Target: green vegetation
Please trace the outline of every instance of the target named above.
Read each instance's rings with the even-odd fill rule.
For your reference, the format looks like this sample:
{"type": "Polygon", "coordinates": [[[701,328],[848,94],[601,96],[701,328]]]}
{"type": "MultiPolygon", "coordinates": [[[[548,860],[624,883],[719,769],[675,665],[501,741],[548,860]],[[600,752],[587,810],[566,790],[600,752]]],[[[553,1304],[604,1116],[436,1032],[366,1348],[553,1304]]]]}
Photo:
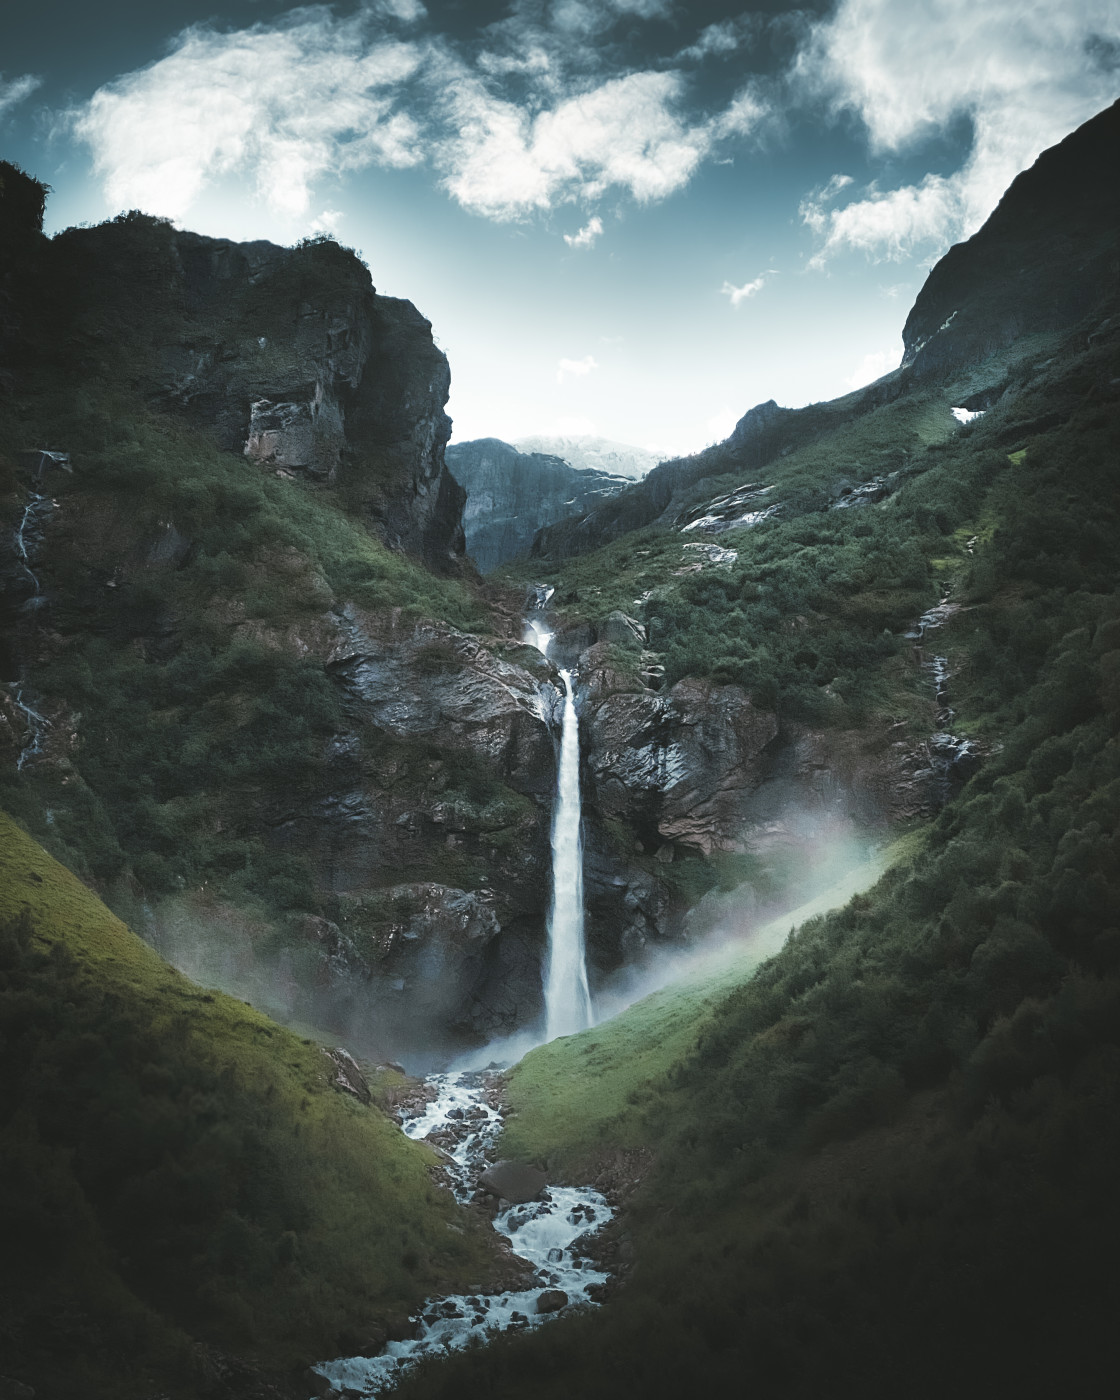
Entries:
{"type": "MultiPolygon", "coordinates": [[[[430,615],[476,629],[485,623],[484,607],[462,582],[437,578],[408,556],[387,549],[342,508],[331,491],[277,478],[210,445],[199,435],[119,394],[81,398],[77,411],[52,396],[32,400],[24,417],[0,423],[0,442],[63,441],[73,453],[75,474],[50,483],[59,504],[41,574],[56,603],[51,622],[66,641],[34,674],[47,709],[54,703],[81,714],[81,742],[69,758],[82,784],[67,773],[4,775],[0,803],[29,822],[58,855],[105,887],[130,869],[152,895],[210,882],[236,899],[255,899],[274,914],[317,907],[307,863],[268,849],[253,819],[264,794],[308,790],[321,770],[325,740],[343,725],[339,690],[323,667],[339,598],[376,618],[397,609],[404,621],[430,615]],[[52,827],[41,816],[48,807],[56,813],[52,827]]],[[[17,483],[8,457],[8,490],[17,483]]]]}
{"type": "MultiPolygon", "coordinates": [[[[782,506],[780,514],[751,528],[719,534],[718,545],[739,552],[735,563],[698,568],[697,539],[673,529],[652,527],[629,534],[600,550],[553,566],[536,559],[506,571],[552,582],[561,614],[599,618],[618,606],[645,619],[651,648],[661,654],[669,686],[688,674],[741,684],[762,704],[793,720],[832,726],[862,725],[881,719],[915,721],[921,712],[920,679],[908,662],[903,635],[970,561],[967,551],[992,484],[1014,466],[993,425],[957,429],[948,407],[968,394],[969,380],[933,393],[907,396],[846,422],[835,405],[822,406],[838,421],[829,433],[810,421],[802,431],[806,441],[761,473],[773,487],[765,502],[782,506]],[[890,494],[876,507],[829,509],[840,482],[857,483],[890,473],[890,494]]],[[[695,504],[742,485],[741,475],[721,475],[695,482],[681,497],[695,504]]],[[[1001,358],[989,371],[1020,387],[1035,374],[1030,360],[1001,358]]],[[[1030,416],[1028,393],[1012,410],[1018,418],[1030,416]]],[[[713,468],[722,462],[713,448],[713,468]]]]}
{"type": "MultiPolygon", "coordinates": [[[[953,664],[954,723],[990,746],[986,763],[902,860],[842,911],[812,919],[751,977],[693,1020],[703,984],[656,995],[607,1026],[536,1052],[513,1076],[510,1145],[586,1170],[624,1148],[645,1144],[657,1157],[621,1225],[637,1261],[610,1307],[436,1367],[401,1386],[402,1396],[662,1397],[750,1386],[763,1396],[1052,1394],[1069,1387],[1096,1394],[1113,1380],[1120,1215],[1114,1181],[1120,1150],[1120,607],[1117,572],[1120,336],[1077,338],[1003,412],[960,434],[913,489],[953,504],[923,548],[950,562],[961,611],[938,637],[953,664]]],[[[917,511],[902,500],[875,515],[917,511]]]]}
{"type": "Polygon", "coordinates": [[[163,962],[8,818],[0,815],[0,1024],[5,1066],[0,1095],[3,1260],[0,1275],[4,1370],[50,1396],[149,1395],[155,1386],[181,1397],[206,1392],[206,1344],[276,1372],[334,1353],[344,1332],[358,1339],[404,1314],[431,1290],[464,1286],[486,1274],[490,1259],[483,1235],[428,1178],[432,1154],[407,1140],[381,1113],[330,1087],[331,1064],[317,1044],[297,1038],[246,1005],[195,986],[163,962]]]}
{"type": "Polygon", "coordinates": [[[852,868],[812,900],[759,925],[745,938],[690,958],[682,975],[609,1021],[574,1038],[558,1040],[531,1052],[511,1073],[507,1098],[515,1115],[508,1120],[501,1145],[510,1156],[546,1161],[550,1170],[572,1181],[593,1168],[596,1157],[606,1148],[654,1147],[677,1110],[669,1086],[653,1120],[644,1112],[671,1070],[694,1050],[718,1004],[783,944],[792,929],[845,901],[874,882],[911,844],[906,840],[852,868]]]}

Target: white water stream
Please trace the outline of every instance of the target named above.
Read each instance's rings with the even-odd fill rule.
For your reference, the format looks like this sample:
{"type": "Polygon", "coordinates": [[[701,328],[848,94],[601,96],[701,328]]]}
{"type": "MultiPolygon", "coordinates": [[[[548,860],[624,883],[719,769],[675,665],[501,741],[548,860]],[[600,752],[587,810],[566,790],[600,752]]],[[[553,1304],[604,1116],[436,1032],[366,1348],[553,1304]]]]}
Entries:
{"type": "Polygon", "coordinates": [[[544,980],[545,1041],[583,1031],[593,1023],[585,957],[578,721],[570,672],[562,669],[560,673],[565,688],[557,788],[552,827],[553,885],[544,980]]]}
{"type": "MultiPolygon", "coordinates": [[[[551,829],[552,887],[544,971],[545,1042],[589,1028],[593,1021],[585,953],[580,774],[579,729],[571,671],[559,669],[564,689],[556,795],[551,829]]],[[[552,635],[543,612],[554,590],[540,586],[534,594],[535,611],[526,621],[524,639],[547,657],[552,635]]]]}
{"type": "MultiPolygon", "coordinates": [[[[578,1239],[602,1227],[613,1214],[603,1195],[588,1187],[547,1187],[538,1201],[509,1206],[494,1217],[493,1228],[510,1239],[513,1251],[533,1265],[537,1281],[532,1288],[492,1295],[473,1293],[428,1300],[414,1318],[415,1334],[407,1339],[388,1342],[377,1356],[342,1358],[315,1365],[336,1390],[350,1389],[366,1397],[379,1394],[413,1361],[463,1347],[471,1338],[485,1338],[498,1332],[531,1328],[577,1305],[593,1305],[596,1286],[604,1284],[609,1275],[591,1266],[571,1248],[578,1239]],[[538,1300],[553,1289],[567,1296],[565,1304],[555,1311],[538,1311],[538,1300]]],[[[432,1138],[451,1158],[445,1163],[457,1201],[469,1204],[492,1151],[501,1123],[486,1074],[465,1072],[430,1076],[427,1080],[437,1095],[423,1110],[402,1122],[403,1131],[412,1139],[432,1138]]]]}

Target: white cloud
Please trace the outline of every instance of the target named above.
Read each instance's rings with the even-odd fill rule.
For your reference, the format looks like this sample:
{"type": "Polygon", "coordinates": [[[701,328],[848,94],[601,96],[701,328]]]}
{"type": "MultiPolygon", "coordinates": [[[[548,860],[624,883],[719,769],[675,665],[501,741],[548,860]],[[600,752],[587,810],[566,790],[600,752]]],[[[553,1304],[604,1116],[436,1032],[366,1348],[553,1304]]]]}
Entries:
{"type": "Polygon", "coordinates": [[[736,309],[744,301],[756,295],[766,284],[767,277],[764,273],[755,279],[737,287],[729,281],[725,281],[720,290],[721,294],[729,297],[731,306],[736,309]]]}
{"type": "Polygon", "coordinates": [[[520,105],[495,97],[479,80],[460,70],[458,78],[446,91],[455,134],[441,145],[437,158],[445,170],[444,185],[464,207],[497,219],[509,219],[573,198],[596,198],[612,187],[625,190],[640,203],[663,197],[684,186],[710,148],[712,137],[705,125],[690,125],[674,110],[683,84],[675,73],[640,72],[609,80],[533,116],[520,105]]]}
{"type": "Polygon", "coordinates": [[[642,203],[664,198],[688,184],[701,162],[754,128],[767,108],[748,84],[724,107],[698,111],[681,74],[672,70],[608,71],[613,59],[595,38],[622,18],[655,19],[670,14],[669,0],[524,0],[487,32],[488,48],[480,54],[427,31],[397,38],[399,23],[420,24],[428,12],[415,0],[377,0],[340,19],[325,5],[294,10],[282,21],[223,33],[201,24],[180,33],[167,57],[107,84],[71,117],[72,130],[89,146],[109,204],[182,218],[213,182],[233,177],[284,219],[307,220],[318,183],[362,168],[430,164],[447,192],[467,210],[505,221],[616,190],[642,203]]]}
{"type": "Polygon", "coordinates": [[[395,19],[407,24],[415,24],[427,17],[426,7],[418,0],[377,0],[377,3],[369,7],[375,13],[390,19],[395,19]]]}
{"type": "Polygon", "coordinates": [[[593,216],[575,235],[563,234],[564,241],[570,248],[587,248],[591,247],[603,231],[602,219],[598,216],[593,216]]]}
{"type": "Polygon", "coordinates": [[[309,226],[311,233],[326,233],[333,236],[337,234],[340,225],[346,216],[342,211],[326,208],[312,220],[309,226]]]}
{"type": "Polygon", "coordinates": [[[725,405],[720,411],[705,421],[705,443],[722,442],[731,435],[742,413],[725,405]]]}
{"type": "Polygon", "coordinates": [[[89,144],[110,205],[181,217],[212,179],[228,175],[249,176],[258,195],[278,214],[301,217],[309,208],[312,184],[323,176],[374,164],[403,167],[421,160],[417,122],[397,107],[397,92],[416,72],[422,58],[417,46],[390,39],[368,42],[365,15],[341,22],[321,8],[295,12],[299,21],[278,29],[255,28],[227,35],[198,26],[182,33],[171,55],[100,89],[73,121],[76,134],[89,144]]]}
{"type": "Polygon", "coordinates": [[[597,361],[590,354],[579,360],[561,358],[558,363],[558,368],[556,377],[557,383],[562,383],[566,375],[571,375],[577,377],[585,377],[593,370],[599,368],[597,361]]]}
{"type": "Polygon", "coordinates": [[[843,249],[858,249],[877,257],[900,258],[925,245],[933,252],[977,230],[1015,175],[1119,94],[1120,82],[1108,56],[1120,36],[1120,11],[1113,0],[1068,0],[1060,6],[1016,0],[928,0],[842,0],[835,14],[815,26],[795,65],[795,77],[804,91],[827,100],[835,111],[852,110],[863,120],[873,152],[901,152],[964,117],[972,124],[972,146],[961,168],[949,175],[929,174],[919,183],[892,190],[871,189],[864,198],[826,213],[811,199],[803,209],[803,218],[824,238],[816,263],[843,249]]]}
{"type": "Polygon", "coordinates": [[[849,388],[854,390],[875,381],[895,368],[900,363],[902,351],[900,346],[896,351],[882,350],[865,354],[859,365],[850,376],[846,377],[845,381],[849,388]]]}
{"type": "Polygon", "coordinates": [[[677,57],[685,61],[701,61],[709,57],[725,58],[753,45],[766,22],[760,13],[745,12],[740,15],[710,24],[701,31],[694,43],[683,49],[677,57]]]}
{"type": "Polygon", "coordinates": [[[17,105],[23,101],[41,86],[42,79],[36,76],[27,74],[6,82],[0,74],[0,118],[17,105]]]}
{"type": "Polygon", "coordinates": [[[768,105],[755,91],[750,84],[736,95],[727,108],[712,119],[709,130],[715,139],[746,135],[753,131],[768,112],[768,105]]]}

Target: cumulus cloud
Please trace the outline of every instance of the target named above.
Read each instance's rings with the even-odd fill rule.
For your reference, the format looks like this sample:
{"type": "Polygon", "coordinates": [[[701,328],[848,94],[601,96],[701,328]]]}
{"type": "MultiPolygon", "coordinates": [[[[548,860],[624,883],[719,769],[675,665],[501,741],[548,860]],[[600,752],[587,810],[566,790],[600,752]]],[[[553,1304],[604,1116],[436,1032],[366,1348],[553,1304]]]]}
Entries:
{"type": "Polygon", "coordinates": [[[898,365],[901,359],[902,352],[901,345],[896,351],[882,350],[865,354],[854,372],[844,380],[850,388],[855,390],[880,378],[898,365]]]}
{"type": "Polygon", "coordinates": [[[689,124],[676,108],[683,82],[676,73],[642,72],[611,79],[533,115],[519,104],[497,97],[475,77],[460,69],[457,81],[444,89],[454,134],[440,144],[436,157],[444,169],[444,185],[462,206],[497,219],[509,219],[571,199],[595,199],[613,186],[642,203],[667,196],[686,184],[710,148],[712,134],[707,124],[689,124]]]}
{"type": "Polygon", "coordinates": [[[694,43],[682,50],[678,56],[682,60],[698,61],[710,57],[726,57],[753,42],[761,27],[762,17],[751,12],[708,25],[701,32],[694,43]]]}
{"type": "Polygon", "coordinates": [[[417,73],[422,57],[416,45],[386,37],[370,43],[365,14],[342,22],[324,9],[296,11],[297,21],[281,28],[258,27],[228,35],[197,26],[183,33],[169,56],[100,89],[73,121],[75,132],[91,146],[94,166],[111,204],[180,218],[212,179],[228,175],[248,176],[257,194],[278,214],[300,216],[309,209],[313,184],[323,176],[371,165],[406,167],[422,159],[417,122],[398,104],[400,89],[417,73]]]}
{"type": "Polygon", "coordinates": [[[563,234],[565,244],[572,248],[590,248],[603,231],[603,225],[600,216],[593,216],[575,235],[563,234]]]}
{"type": "Polygon", "coordinates": [[[556,377],[557,383],[562,383],[568,374],[578,378],[585,377],[593,370],[599,368],[597,361],[590,354],[579,360],[561,358],[558,363],[558,368],[556,377]]]}
{"type": "Polygon", "coordinates": [[[842,0],[833,16],[815,25],[795,64],[794,79],[802,91],[828,102],[835,112],[852,111],[862,120],[874,153],[902,152],[964,117],[972,124],[971,148],[960,169],[948,175],[930,174],[918,183],[887,191],[873,186],[862,198],[824,213],[819,200],[808,202],[801,214],[823,239],[817,263],[844,249],[858,249],[877,257],[902,258],[925,245],[932,253],[978,229],[1012,179],[1042,152],[1117,97],[1120,87],[1114,56],[1120,37],[1120,13],[1113,0],[1069,0],[1061,6],[1012,0],[932,0],[920,6],[909,0],[842,0]]]}
{"type": "Polygon", "coordinates": [[[371,0],[345,19],[323,5],[297,9],[282,21],[229,32],[198,24],[179,35],[165,58],[103,86],[72,118],[72,129],[89,147],[110,205],[182,217],[213,181],[235,176],[280,216],[306,220],[319,182],[357,169],[428,164],[448,194],[470,211],[498,220],[515,219],[568,202],[595,200],[609,190],[648,203],[682,189],[719,145],[744,136],[760,120],[766,106],[749,86],[714,110],[698,110],[680,72],[657,68],[623,71],[594,37],[623,19],[664,19],[673,7],[665,0],[521,0],[502,22],[487,28],[487,49],[478,53],[430,31],[419,0],[371,0]]]}
{"type": "Polygon", "coordinates": [[[28,97],[41,85],[43,79],[33,75],[24,75],[7,82],[0,73],[0,120],[9,111],[28,97]]]}
{"type": "Polygon", "coordinates": [[[728,295],[732,308],[738,308],[741,303],[756,295],[766,284],[767,274],[763,274],[741,286],[737,286],[726,280],[720,290],[722,295],[728,295]]]}

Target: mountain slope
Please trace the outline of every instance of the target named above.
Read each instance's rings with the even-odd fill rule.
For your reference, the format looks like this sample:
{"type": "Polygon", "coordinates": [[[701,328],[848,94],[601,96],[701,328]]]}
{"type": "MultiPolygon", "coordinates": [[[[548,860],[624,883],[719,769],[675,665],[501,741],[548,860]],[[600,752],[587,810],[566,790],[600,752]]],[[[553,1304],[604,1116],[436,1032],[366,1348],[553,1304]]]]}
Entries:
{"type": "Polygon", "coordinates": [[[176,1395],[244,1393],[258,1367],[287,1389],[287,1370],[333,1352],[344,1332],[354,1339],[396,1322],[426,1293],[453,1277],[465,1282],[489,1268],[486,1242],[429,1179],[430,1152],[413,1144],[373,1106],[354,1064],[290,1033],[246,1005],[192,984],[162,960],[4,815],[0,814],[0,1025],[5,1051],[0,1120],[5,1251],[0,1272],[5,1374],[51,1396],[144,1395],[160,1385],[176,1395]]]}
{"type": "MultiPolygon", "coordinates": [[[[693,456],[661,464],[639,483],[577,521],[561,522],[543,531],[533,547],[537,556],[559,560],[586,552],[643,526],[679,520],[683,506],[701,498],[705,481],[757,472],[756,484],[765,485],[779,477],[782,458],[872,414],[883,405],[951,378],[962,379],[971,367],[1019,341],[1024,352],[1027,336],[1051,333],[1079,320],[1115,296],[1120,286],[1120,254],[1116,245],[1120,198],[1112,174],[1120,147],[1120,102],[1074,132],[1016,179],[987,223],[972,239],[951,249],[931,272],[905,324],[903,366],[874,384],[832,402],[789,411],[770,401],[750,409],[726,441],[693,456]]],[[[1006,388],[1006,365],[992,363],[957,406],[986,410],[1006,388]]]]}
{"type": "Polygon", "coordinates": [[[467,552],[484,574],[528,550],[538,529],[566,516],[582,512],[624,488],[627,479],[601,470],[575,469],[556,456],[523,452],[495,438],[449,444],[446,454],[448,465],[468,495],[462,513],[467,552]]]}
{"type": "MultiPolygon", "coordinates": [[[[403,1396],[669,1397],[743,1390],[765,1397],[1052,1394],[1069,1386],[1102,1393],[1115,1377],[1120,1219],[1114,1185],[1120,1160],[1120,507],[1120,303],[1105,282],[1082,320],[1027,334],[974,362],[971,342],[951,372],[788,454],[772,479],[790,514],[717,535],[737,556],[680,578],[680,532],[650,528],[548,571],[571,614],[609,607],[645,573],[650,642],[681,645],[679,666],[737,679],[753,700],[765,666],[785,704],[810,705],[794,678],[827,656],[819,705],[870,706],[893,661],[857,654],[898,607],[900,590],[937,579],[946,598],[907,639],[879,635],[917,673],[937,663],[940,722],[975,741],[980,761],[961,775],[905,860],[842,911],[808,923],[746,982],[697,1009],[694,988],[667,989],[604,1026],[537,1051],[512,1073],[510,1143],[630,1191],[625,1217],[601,1247],[624,1277],[605,1309],[428,1370],[402,1387],[403,1396]],[[922,447],[903,438],[895,477],[853,505],[824,487],[840,450],[867,461],[873,425],[907,425],[908,403],[937,407],[943,431],[922,447]],[[1003,386],[986,416],[957,429],[948,411],[969,384],[1003,386]]],[[[982,278],[988,305],[1016,297],[1017,262],[1008,252],[1006,286],[982,278]]],[[[1085,230],[1067,202],[1068,239],[1086,247],[1100,234],[1092,207],[1085,230]]],[[[1072,317],[1084,309],[1073,268],[1072,317]]],[[[1052,215],[1042,198],[1041,247],[1052,215]]],[[[887,703],[905,691],[896,673],[887,703]]]]}

